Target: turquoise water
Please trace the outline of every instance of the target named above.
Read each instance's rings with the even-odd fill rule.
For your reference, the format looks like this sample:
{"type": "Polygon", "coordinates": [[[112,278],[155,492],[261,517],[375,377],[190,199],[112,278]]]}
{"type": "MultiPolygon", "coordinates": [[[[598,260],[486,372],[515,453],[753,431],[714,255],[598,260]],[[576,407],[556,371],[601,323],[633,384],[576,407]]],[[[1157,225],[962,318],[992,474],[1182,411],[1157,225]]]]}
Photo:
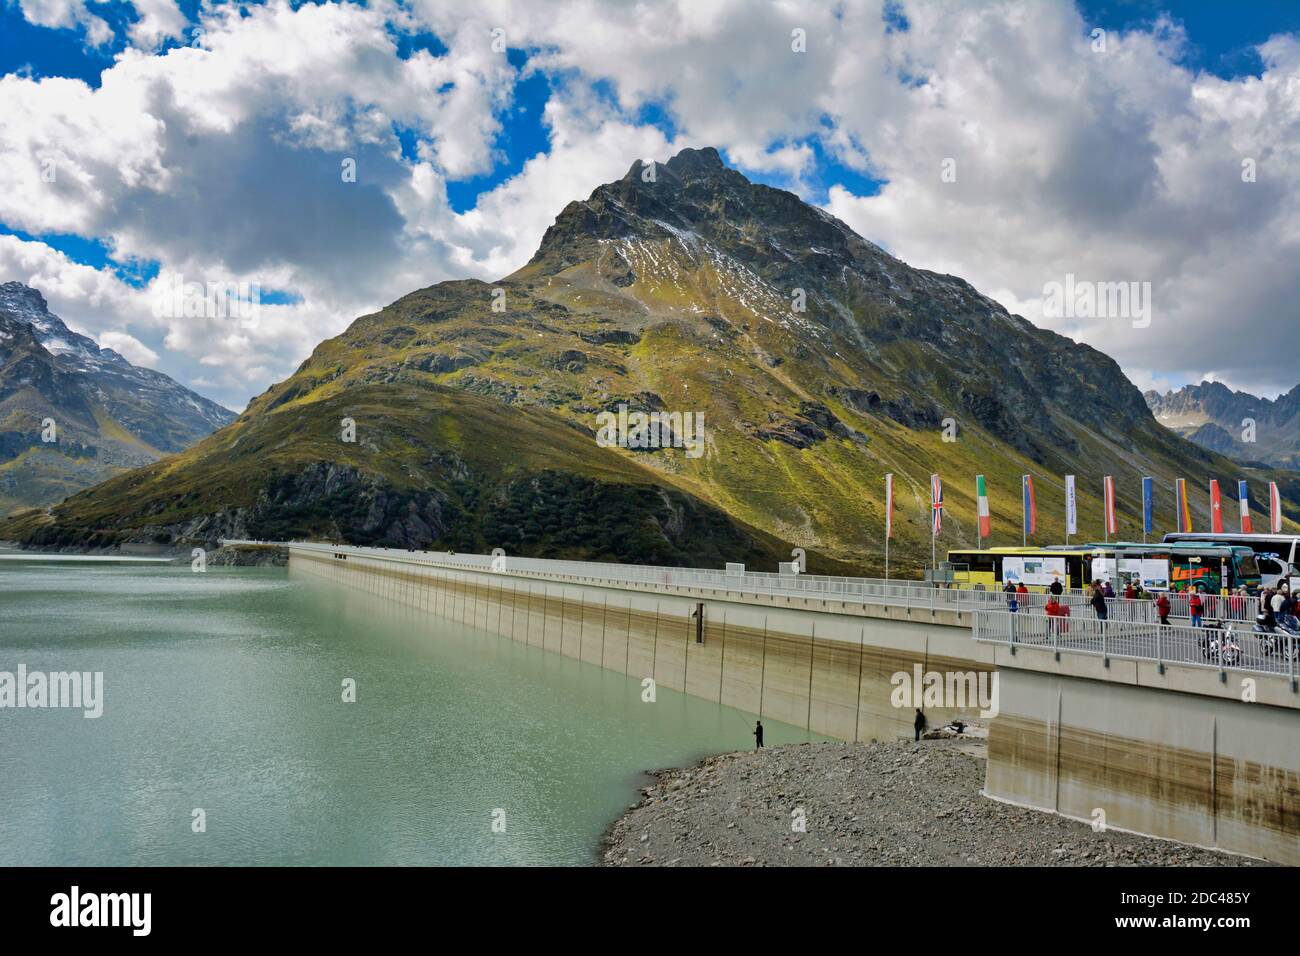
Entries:
{"type": "MultiPolygon", "coordinates": [[[[642,703],[640,681],[449,622],[385,608],[370,597],[290,579],[284,569],[241,569],[101,564],[58,565],[0,561],[0,671],[103,671],[104,716],[87,720],[80,710],[0,708],[0,865],[239,864],[582,864],[594,862],[601,832],[636,796],[645,770],[687,764],[708,754],[751,746],[752,715],[659,688],[656,703],[642,703]],[[342,702],[342,681],[356,680],[356,703],[342,702]],[[206,833],[191,829],[196,807],[205,812],[206,833]]],[[[769,744],[816,738],[799,729],[764,720],[769,744]]]]}

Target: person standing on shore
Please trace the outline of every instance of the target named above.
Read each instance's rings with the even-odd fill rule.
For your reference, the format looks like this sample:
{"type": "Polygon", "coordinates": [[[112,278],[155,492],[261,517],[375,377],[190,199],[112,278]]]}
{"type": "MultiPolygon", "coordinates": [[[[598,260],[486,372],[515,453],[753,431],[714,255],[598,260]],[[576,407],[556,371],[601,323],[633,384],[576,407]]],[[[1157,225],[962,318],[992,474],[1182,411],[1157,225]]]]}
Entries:
{"type": "Polygon", "coordinates": [[[764,733],[761,721],[756,721],[756,725],[754,731],[752,732],[756,740],[756,749],[760,749],[764,747],[763,738],[764,733]]]}
{"type": "Polygon", "coordinates": [[[920,709],[916,709],[916,714],[914,722],[915,740],[919,742],[921,735],[925,730],[927,725],[927,721],[923,713],[920,709]]]}

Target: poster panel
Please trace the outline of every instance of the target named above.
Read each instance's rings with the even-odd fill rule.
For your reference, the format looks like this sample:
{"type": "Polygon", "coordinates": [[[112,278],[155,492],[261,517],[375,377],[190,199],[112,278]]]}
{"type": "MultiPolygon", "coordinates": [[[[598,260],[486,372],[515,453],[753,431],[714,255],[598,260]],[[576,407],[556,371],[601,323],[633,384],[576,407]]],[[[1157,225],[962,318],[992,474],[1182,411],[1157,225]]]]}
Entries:
{"type": "Polygon", "coordinates": [[[1009,581],[1014,584],[1023,583],[1027,586],[1047,586],[1059,578],[1064,585],[1066,581],[1066,563],[1064,557],[1003,557],[1003,583],[1009,581]]]}
{"type": "Polygon", "coordinates": [[[1149,590],[1168,590],[1170,584],[1169,561],[1160,559],[1143,559],[1141,563],[1141,574],[1143,586],[1149,590]]]}

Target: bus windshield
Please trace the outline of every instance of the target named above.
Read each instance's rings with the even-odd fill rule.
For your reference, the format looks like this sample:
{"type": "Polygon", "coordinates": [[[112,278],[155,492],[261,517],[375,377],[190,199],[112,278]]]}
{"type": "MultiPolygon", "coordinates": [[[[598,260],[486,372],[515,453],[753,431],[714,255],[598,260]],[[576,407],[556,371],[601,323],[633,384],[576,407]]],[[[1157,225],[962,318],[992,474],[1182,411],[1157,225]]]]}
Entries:
{"type": "Polygon", "coordinates": [[[1251,552],[1238,552],[1236,556],[1236,573],[1238,580],[1244,583],[1249,579],[1258,579],[1260,575],[1260,569],[1255,554],[1251,552]]]}

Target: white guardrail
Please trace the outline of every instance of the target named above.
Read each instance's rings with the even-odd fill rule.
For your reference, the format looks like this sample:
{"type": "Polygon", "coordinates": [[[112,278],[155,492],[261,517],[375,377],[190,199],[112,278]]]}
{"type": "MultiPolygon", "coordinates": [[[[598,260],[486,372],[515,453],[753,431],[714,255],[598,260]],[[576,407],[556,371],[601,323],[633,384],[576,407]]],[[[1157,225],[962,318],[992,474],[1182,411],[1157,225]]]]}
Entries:
{"type": "Polygon", "coordinates": [[[1300,641],[1280,631],[1270,637],[1254,632],[1253,627],[1229,624],[1222,629],[1173,625],[1146,624],[1082,617],[1055,617],[1037,613],[979,610],[972,615],[972,633],[976,641],[1013,646],[1031,646],[1055,651],[1106,657],[1203,666],[1221,670],[1251,671],[1288,676],[1294,684],[1297,678],[1300,641]]]}
{"type": "MultiPolygon", "coordinates": [[[[498,570],[536,578],[561,577],[594,583],[702,588],[733,593],[792,597],[862,604],[970,612],[980,609],[1006,610],[1014,596],[1018,610],[1031,613],[1043,610],[1050,596],[1042,590],[1018,594],[909,581],[802,574],[684,568],[441,552],[414,551],[309,542],[273,542],[230,539],[220,543],[232,545],[286,545],[327,553],[358,554],[414,563],[469,570],[498,570]]],[[[1253,622],[1258,606],[1254,597],[1202,595],[1206,618],[1220,618],[1240,623],[1253,622]]],[[[1155,600],[1114,598],[1107,600],[1110,621],[1158,624],[1155,600]]],[[[1068,590],[1059,599],[1071,608],[1072,615],[1093,614],[1088,591],[1068,590]]],[[[1189,617],[1186,594],[1169,594],[1172,619],[1189,617]]]]}

